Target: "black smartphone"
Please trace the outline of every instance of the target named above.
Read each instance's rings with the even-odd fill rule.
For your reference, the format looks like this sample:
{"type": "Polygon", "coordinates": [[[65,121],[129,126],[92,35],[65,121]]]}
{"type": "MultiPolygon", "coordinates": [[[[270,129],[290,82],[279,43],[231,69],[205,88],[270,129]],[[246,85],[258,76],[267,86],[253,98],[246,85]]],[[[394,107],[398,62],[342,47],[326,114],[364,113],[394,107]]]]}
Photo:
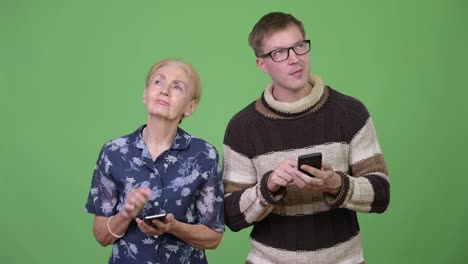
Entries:
{"type": "Polygon", "coordinates": [[[302,155],[298,157],[298,169],[302,172],[312,177],[316,177],[314,176],[308,172],[301,169],[301,165],[308,165],[318,169],[321,169],[322,161],[322,154],[320,153],[312,153],[310,154],[302,155]]]}
{"type": "Polygon", "coordinates": [[[155,215],[145,216],[143,220],[148,224],[152,224],[152,220],[155,219],[161,220],[165,218],[167,214],[157,214],[155,215]]]}

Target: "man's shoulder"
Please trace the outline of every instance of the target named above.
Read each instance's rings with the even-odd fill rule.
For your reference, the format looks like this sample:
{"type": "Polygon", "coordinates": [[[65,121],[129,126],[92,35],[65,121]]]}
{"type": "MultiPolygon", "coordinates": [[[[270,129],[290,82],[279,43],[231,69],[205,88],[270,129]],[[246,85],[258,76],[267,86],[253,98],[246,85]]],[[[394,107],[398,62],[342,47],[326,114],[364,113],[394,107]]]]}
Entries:
{"type": "Polygon", "coordinates": [[[254,129],[255,125],[260,117],[256,110],[254,105],[256,101],[254,101],[238,112],[233,116],[227,125],[225,132],[224,140],[224,144],[227,145],[236,150],[236,152],[242,153],[246,153],[248,151],[245,149],[247,140],[252,134],[252,130],[254,129]]]}
{"type": "Polygon", "coordinates": [[[230,120],[228,126],[228,127],[233,126],[244,126],[248,123],[252,122],[255,119],[259,117],[254,105],[256,101],[254,101],[235,114],[230,120]]]}
{"type": "Polygon", "coordinates": [[[334,89],[333,88],[328,86],[329,90],[330,90],[330,94],[333,99],[338,102],[348,103],[351,104],[364,105],[360,100],[352,96],[345,94],[334,89]]]}
{"type": "Polygon", "coordinates": [[[366,107],[363,102],[356,98],[338,91],[330,87],[328,87],[330,91],[330,100],[332,104],[333,104],[335,108],[340,108],[344,111],[348,113],[352,113],[365,115],[366,116],[369,114],[366,107]]]}
{"type": "Polygon", "coordinates": [[[330,105],[333,110],[333,114],[336,119],[350,131],[350,135],[354,135],[364,127],[366,123],[370,120],[370,114],[367,109],[365,105],[359,100],[353,97],[339,92],[335,90],[330,89],[330,105]]]}

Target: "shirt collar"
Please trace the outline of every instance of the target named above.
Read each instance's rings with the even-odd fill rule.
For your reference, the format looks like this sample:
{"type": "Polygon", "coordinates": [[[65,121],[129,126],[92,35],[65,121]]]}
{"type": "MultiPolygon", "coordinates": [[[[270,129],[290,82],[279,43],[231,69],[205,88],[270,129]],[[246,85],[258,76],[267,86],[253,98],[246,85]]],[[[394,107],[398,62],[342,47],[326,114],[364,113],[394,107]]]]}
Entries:
{"type": "MultiPolygon", "coordinates": [[[[192,139],[192,136],[187,133],[182,129],[178,127],[170,149],[176,150],[180,150],[188,148],[192,139]]],[[[130,142],[133,142],[136,148],[141,149],[145,151],[147,151],[147,149],[141,135],[143,130],[146,126],[146,124],[141,126],[133,133],[132,134],[130,138],[130,142]]]]}

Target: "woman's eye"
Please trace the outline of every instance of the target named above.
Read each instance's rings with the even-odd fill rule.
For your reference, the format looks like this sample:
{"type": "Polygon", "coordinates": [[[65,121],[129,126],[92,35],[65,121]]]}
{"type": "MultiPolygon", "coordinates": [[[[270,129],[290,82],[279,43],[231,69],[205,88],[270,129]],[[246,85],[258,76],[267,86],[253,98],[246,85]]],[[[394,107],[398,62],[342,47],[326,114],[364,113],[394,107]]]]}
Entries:
{"type": "Polygon", "coordinates": [[[154,84],[161,84],[161,81],[160,80],[156,80],[155,79],[154,84]]]}
{"type": "Polygon", "coordinates": [[[184,84],[178,81],[177,81],[173,83],[173,89],[177,91],[182,92],[186,89],[185,88],[184,84]]]}

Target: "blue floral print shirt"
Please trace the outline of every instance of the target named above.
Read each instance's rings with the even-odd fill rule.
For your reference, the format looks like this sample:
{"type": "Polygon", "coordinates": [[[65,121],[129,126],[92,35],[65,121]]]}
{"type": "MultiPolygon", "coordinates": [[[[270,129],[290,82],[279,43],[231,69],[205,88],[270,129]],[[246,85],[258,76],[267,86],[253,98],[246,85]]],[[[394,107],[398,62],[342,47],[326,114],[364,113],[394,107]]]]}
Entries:
{"type": "MultiPolygon", "coordinates": [[[[152,189],[152,196],[139,213],[140,216],[164,213],[172,213],[178,221],[190,224],[202,224],[217,232],[224,232],[223,189],[222,177],[218,165],[218,154],[215,148],[207,142],[191,136],[179,128],[173,141],[171,148],[164,152],[153,161],[149,152],[141,136],[144,125],[131,134],[110,141],[104,145],[100,153],[95,167],[85,211],[96,215],[109,217],[115,214],[123,208],[126,197],[132,189],[139,187],[146,187],[152,189]]],[[[132,221],[123,237],[114,243],[109,263],[141,264],[172,263],[207,263],[204,251],[195,248],[169,233],[158,236],[150,236],[140,231],[135,221],[132,221]]]]}

